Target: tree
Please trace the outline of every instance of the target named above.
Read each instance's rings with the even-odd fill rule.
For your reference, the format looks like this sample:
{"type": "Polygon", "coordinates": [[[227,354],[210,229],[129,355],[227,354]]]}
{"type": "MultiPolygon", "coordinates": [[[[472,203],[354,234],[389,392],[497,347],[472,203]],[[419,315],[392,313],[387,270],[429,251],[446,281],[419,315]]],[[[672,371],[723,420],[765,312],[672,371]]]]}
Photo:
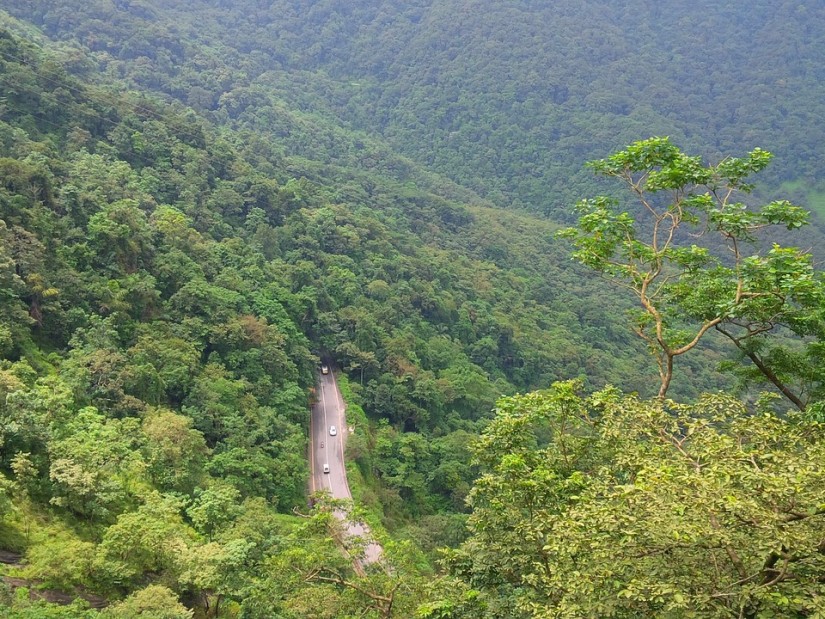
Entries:
{"type": "Polygon", "coordinates": [[[104,612],[103,616],[115,619],[192,619],[193,611],[189,610],[180,603],[176,594],[165,586],[154,584],[137,591],[124,600],[113,605],[104,612]]]}
{"type": "Polygon", "coordinates": [[[8,250],[11,234],[7,228],[5,221],[0,219],[0,355],[5,357],[14,351],[30,333],[28,328],[33,321],[28,315],[22,299],[26,292],[25,283],[17,273],[15,259],[8,250]]]}
{"type": "Polygon", "coordinates": [[[122,585],[142,582],[146,573],[155,573],[174,579],[179,568],[178,559],[186,550],[195,536],[193,531],[184,524],[180,515],[181,499],[171,496],[154,493],[146,497],[146,502],[135,511],[119,515],[116,523],[106,529],[98,549],[96,560],[100,570],[101,579],[122,585]]]}
{"type": "Polygon", "coordinates": [[[208,363],[196,379],[182,408],[182,412],[192,418],[196,429],[202,433],[210,447],[230,436],[238,435],[243,427],[242,414],[247,412],[254,406],[245,393],[248,385],[245,381],[233,380],[224,367],[215,363],[208,363]]]}
{"type": "Polygon", "coordinates": [[[765,411],[750,412],[740,403],[724,395],[708,395],[692,406],[657,398],[647,401],[609,389],[581,398],[574,383],[560,383],[548,391],[500,399],[495,417],[476,446],[476,461],[485,468],[471,492],[470,539],[449,559],[454,571],[515,617],[813,617],[825,611],[825,555],[822,551],[823,501],[825,497],[825,425],[796,416],[780,417],[765,411]]]}
{"type": "Polygon", "coordinates": [[[132,483],[142,478],[143,463],[136,448],[139,438],[137,421],[133,419],[107,419],[91,406],[78,411],[69,423],[52,429],[52,438],[48,446],[50,461],[49,476],[52,482],[52,503],[64,507],[82,517],[92,518],[96,517],[105,518],[124,507],[132,483]]]}
{"type": "Polygon", "coordinates": [[[240,495],[239,491],[230,485],[216,483],[206,489],[199,488],[195,489],[193,503],[186,511],[194,526],[197,531],[211,540],[216,532],[222,527],[235,520],[241,512],[241,508],[238,502],[240,495]]]}
{"type": "MultiPolygon", "coordinates": [[[[791,230],[806,224],[807,213],[786,201],[776,201],[753,209],[737,199],[753,189],[746,179],[767,166],[772,154],[757,148],[744,158],[728,158],[715,165],[704,165],[699,156],[687,156],[666,138],[652,138],[634,143],[606,159],[588,163],[597,174],[622,181],[636,201],[638,214],[618,210],[616,201],[605,196],[580,201],[577,206],[580,217],[577,226],[563,230],[560,235],[573,240],[576,260],[613,280],[636,295],[641,305],[633,330],[646,341],[657,361],[660,379],[659,397],[665,397],[672,379],[674,358],[693,350],[709,330],[716,327],[742,348],[746,339],[771,331],[784,324],[804,322],[800,315],[817,306],[824,294],[814,274],[810,254],[776,245],[765,254],[748,255],[745,248],[756,241],[756,231],[771,225],[782,225],[791,230]],[[728,253],[723,253],[719,244],[696,245],[692,240],[711,232],[717,234],[728,253]],[[738,325],[743,332],[736,337],[730,330],[738,325]]],[[[805,407],[776,380],[775,385],[800,408],[805,407]]]]}
{"type": "Polygon", "coordinates": [[[199,363],[201,352],[198,345],[190,340],[175,336],[170,330],[167,324],[159,322],[149,323],[134,345],[127,351],[132,365],[149,365],[153,367],[160,381],[163,391],[168,398],[179,403],[191,387],[199,363]]]}
{"type": "Polygon", "coordinates": [[[422,584],[414,562],[417,557],[409,543],[385,544],[381,565],[373,564],[365,569],[356,562],[366,540],[347,538],[347,529],[359,521],[359,516],[347,502],[331,499],[327,495],[319,494],[312,514],[290,529],[288,536],[281,533],[279,541],[280,548],[269,556],[263,569],[256,571],[259,576],[250,588],[242,604],[243,617],[258,618],[277,616],[292,619],[309,616],[328,619],[339,617],[372,617],[379,619],[410,616],[421,592],[422,584]]]}
{"type": "Polygon", "coordinates": [[[121,273],[133,273],[145,263],[152,252],[151,233],[145,214],[135,200],[121,200],[105,207],[90,218],[88,225],[88,232],[91,245],[97,250],[100,267],[112,270],[116,264],[121,273]]]}
{"type": "Polygon", "coordinates": [[[233,539],[221,544],[215,542],[189,547],[180,559],[181,569],[180,581],[198,592],[206,616],[219,617],[223,598],[232,596],[238,599],[243,599],[243,590],[250,580],[250,552],[254,549],[255,543],[242,539],[233,539]]]}
{"type": "Polygon", "coordinates": [[[208,451],[202,433],[192,428],[192,419],[160,408],[143,418],[142,431],[146,438],[148,473],[151,479],[162,488],[184,492],[191,491],[203,474],[202,470],[208,451]]]}

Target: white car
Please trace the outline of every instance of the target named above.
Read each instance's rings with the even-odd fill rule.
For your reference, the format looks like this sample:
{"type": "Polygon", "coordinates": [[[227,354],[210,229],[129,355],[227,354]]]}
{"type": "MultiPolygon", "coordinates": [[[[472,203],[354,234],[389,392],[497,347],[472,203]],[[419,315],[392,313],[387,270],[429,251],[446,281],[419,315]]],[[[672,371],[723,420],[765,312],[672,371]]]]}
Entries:
{"type": "Polygon", "coordinates": [[[321,368],[321,372],[324,376],[325,375],[329,374],[329,366],[326,364],[322,364],[321,368]]]}
{"type": "Polygon", "coordinates": [[[329,464],[324,464],[323,467],[323,472],[324,474],[328,474],[330,473],[330,469],[329,464]]]}
{"type": "Polygon", "coordinates": [[[332,425],[331,427],[330,425],[329,433],[331,436],[335,436],[337,435],[337,431],[336,426],[332,425]]]}

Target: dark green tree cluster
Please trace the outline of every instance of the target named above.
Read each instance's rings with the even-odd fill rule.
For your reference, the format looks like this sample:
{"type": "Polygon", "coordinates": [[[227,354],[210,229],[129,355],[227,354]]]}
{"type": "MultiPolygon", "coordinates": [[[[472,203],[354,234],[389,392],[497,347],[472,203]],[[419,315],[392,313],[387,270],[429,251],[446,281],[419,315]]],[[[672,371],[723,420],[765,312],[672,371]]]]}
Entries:
{"type": "Polygon", "coordinates": [[[822,208],[822,175],[818,146],[822,141],[821,58],[825,52],[823,7],[761,0],[740,7],[715,3],[572,1],[545,4],[527,0],[495,4],[434,0],[414,3],[317,1],[310,7],[294,0],[95,2],[46,0],[34,3],[15,0],[7,8],[60,39],[83,41],[110,75],[126,75],[133,84],[170,95],[217,118],[247,121],[254,117],[278,127],[287,149],[319,161],[359,162],[393,174],[408,173],[399,158],[359,140],[331,137],[316,129],[311,141],[285,131],[287,111],[296,109],[385,137],[393,149],[503,204],[525,205],[564,217],[565,206],[592,188],[592,178],[581,169],[581,162],[648,134],[669,135],[715,159],[755,143],[770,144],[780,159],[771,176],[802,195],[810,193],[822,208]],[[276,89],[280,103],[271,109],[266,92],[276,89]]]}

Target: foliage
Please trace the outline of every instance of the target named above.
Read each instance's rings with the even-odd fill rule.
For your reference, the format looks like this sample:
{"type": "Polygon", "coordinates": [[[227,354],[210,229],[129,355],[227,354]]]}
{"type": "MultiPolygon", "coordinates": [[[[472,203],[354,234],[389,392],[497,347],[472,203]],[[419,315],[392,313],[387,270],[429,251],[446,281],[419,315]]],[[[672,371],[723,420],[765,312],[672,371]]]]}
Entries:
{"type": "MultiPolygon", "coordinates": [[[[547,210],[579,184],[579,158],[623,134],[592,110],[573,119],[564,106],[591,76],[516,93],[498,82],[522,78],[520,61],[501,71],[511,52],[493,55],[489,110],[473,111],[461,93],[479,90],[454,74],[458,53],[473,59],[480,49],[435,28],[405,28],[413,23],[455,24],[449,3],[410,6],[318,3],[309,8],[285,2],[19,2],[4,7],[29,23],[0,14],[0,460],[4,534],[25,557],[14,575],[74,594],[92,590],[113,600],[111,611],[165,617],[365,616],[509,616],[540,598],[518,576],[533,569],[531,540],[510,533],[521,512],[496,522],[483,503],[485,478],[470,491],[480,470],[495,470],[500,446],[490,444],[472,460],[471,447],[497,398],[577,375],[593,390],[611,382],[648,396],[653,375],[642,368],[643,348],[621,328],[625,302],[568,260],[551,221],[488,208],[474,189],[501,203],[528,204],[547,210]],[[329,359],[349,375],[359,432],[350,453],[367,480],[361,498],[391,526],[395,541],[374,528],[384,548],[384,563],[359,570],[341,550],[343,505],[325,500],[305,515],[307,408],[319,358],[329,359]],[[454,556],[455,576],[440,578],[430,569],[441,545],[457,546],[487,518],[513,546],[500,579],[496,562],[473,570],[501,547],[492,542],[473,555],[475,536],[454,556]],[[383,53],[438,59],[423,79],[392,81],[401,74],[383,53]],[[504,121],[507,109],[519,116],[519,129],[504,121]],[[459,187],[433,168],[473,185],[459,187]]],[[[710,367],[721,357],[714,343],[682,362],[689,379],[674,383],[672,393],[687,400],[725,383],[710,367]]],[[[466,15],[502,19],[501,38],[552,22],[521,18],[549,10],[519,1],[466,15]]],[[[599,433],[590,426],[556,443],[581,467],[609,463],[599,433]]],[[[21,587],[10,611],[24,617],[87,615],[85,609],[29,605],[21,587]]],[[[786,348],[784,368],[807,366],[803,379],[816,384],[816,347],[786,348]]],[[[816,320],[800,312],[785,326],[816,340],[816,320]]],[[[656,116],[619,101],[618,108],[636,115],[625,130],[634,134],[656,116]]],[[[801,176],[816,175],[818,157],[790,155],[801,176]]],[[[507,509],[536,488],[512,477],[507,509]]],[[[565,7],[578,34],[583,16],[603,6],[565,7]]],[[[738,143],[739,137],[716,130],[713,150],[738,143]]],[[[796,255],[778,252],[770,265],[799,267],[796,255]]],[[[816,123],[808,123],[798,144],[816,143],[816,123]]],[[[799,40],[797,52],[806,58],[817,45],[799,40]]],[[[753,349],[778,369],[779,354],[753,349]]],[[[476,57],[468,74],[488,80],[476,57]]],[[[779,113],[790,137],[797,117],[779,113]]],[[[541,452],[553,434],[545,429],[535,441],[541,452]]],[[[694,298],[684,294],[683,308],[700,313],[694,298]]],[[[788,579],[772,586],[781,595],[795,583],[788,579]]],[[[765,20],[765,7],[757,2],[753,20],[765,20]]],[[[795,522],[803,533],[817,516],[795,522]]],[[[808,81],[794,75],[793,93],[808,81]]],[[[595,95],[587,105],[611,107],[595,95]]],[[[554,502],[569,496],[554,486],[554,502]]],[[[801,456],[796,465],[815,472],[801,456]]],[[[427,63],[405,63],[414,72],[427,63]]]]}
{"type": "MultiPolygon", "coordinates": [[[[466,496],[476,470],[468,464],[468,443],[485,421],[497,395],[546,383],[588,362],[588,341],[604,341],[603,331],[619,332],[607,317],[594,321],[585,337],[572,328],[601,291],[563,267],[560,250],[550,239],[555,226],[528,217],[469,206],[408,183],[354,170],[311,170],[308,161],[287,161],[247,133],[213,125],[184,108],[126,90],[116,95],[70,74],[86,56],[67,57],[41,37],[41,49],[3,30],[2,79],[13,76],[0,123],[0,154],[4,179],[0,187],[0,274],[5,295],[0,300],[0,463],[15,507],[5,520],[27,563],[23,577],[72,593],[87,589],[119,600],[155,583],[170,587],[198,611],[231,615],[253,589],[263,567],[304,538],[282,542],[294,523],[270,524],[276,511],[289,513],[306,503],[306,430],[308,397],[320,353],[333,358],[349,372],[364,408],[359,464],[371,473],[365,501],[391,525],[425,546],[432,559],[439,544],[462,540],[466,496]],[[576,292],[552,291],[549,277],[579,281],[576,292]],[[61,105],[49,107],[50,93],[60,91],[61,105]],[[410,525],[420,515],[428,527],[410,525]]],[[[643,386],[635,369],[636,349],[623,356],[616,341],[591,360],[595,385],[623,375],[643,386]]],[[[277,581],[285,607],[340,586],[350,609],[375,603],[347,585],[313,580],[309,587],[277,581]]],[[[428,563],[409,542],[399,542],[390,568],[415,574],[428,563]]],[[[328,546],[323,563],[349,583],[351,575],[328,546]]],[[[375,591],[387,598],[395,583],[384,579],[375,591]]]]}
{"type": "Polygon", "coordinates": [[[126,599],[114,605],[107,610],[103,615],[115,619],[189,619],[193,616],[192,611],[185,608],[178,600],[174,592],[165,587],[158,585],[150,585],[131,595],[126,599]]]}
{"type": "Polygon", "coordinates": [[[823,178],[819,146],[823,140],[820,59],[825,52],[822,5],[783,5],[780,11],[771,0],[757,0],[745,6],[633,0],[620,6],[608,1],[540,3],[524,0],[493,4],[447,0],[407,3],[381,2],[315,3],[310,9],[295,0],[238,0],[234,2],[147,1],[128,5],[50,0],[35,2],[7,2],[7,10],[31,20],[56,39],[82,41],[95,55],[94,63],[72,60],[82,72],[102,65],[108,76],[124,75],[135,89],[159,91],[223,122],[271,132],[277,141],[262,148],[331,166],[371,170],[382,176],[421,178],[412,161],[459,182],[448,190],[465,196],[469,187],[503,206],[525,205],[563,218],[566,204],[595,190],[580,163],[646,134],[668,135],[714,159],[757,143],[774,145],[780,161],[771,180],[803,181],[802,197],[823,178]],[[341,127],[357,127],[357,135],[341,127]]]}
{"type": "Polygon", "coordinates": [[[472,584],[503,597],[520,614],[539,617],[620,616],[803,616],[822,611],[820,532],[822,513],[822,425],[793,416],[782,418],[766,411],[748,412],[742,404],[724,395],[707,395],[694,405],[680,405],[668,400],[645,401],[608,389],[584,399],[576,394],[577,385],[563,382],[546,391],[500,400],[496,416],[476,448],[476,457],[486,467],[471,493],[470,539],[450,559],[453,569],[472,584]]]}
{"type": "Polygon", "coordinates": [[[15,608],[4,609],[7,619],[96,619],[100,616],[98,611],[88,610],[86,603],[76,603],[68,607],[60,606],[43,602],[32,603],[15,604],[15,608]]]}
{"type": "MultiPolygon", "coordinates": [[[[807,213],[786,201],[775,201],[756,209],[738,201],[739,195],[753,189],[747,178],[766,167],[772,155],[758,148],[744,158],[728,158],[715,165],[704,165],[699,157],[685,155],[666,138],[652,138],[634,143],[606,159],[589,163],[597,174],[620,180],[635,198],[638,216],[618,209],[616,203],[607,197],[583,200],[576,206],[580,216],[577,226],[562,231],[560,235],[573,240],[575,259],[618,283],[638,297],[642,310],[635,320],[634,331],[646,342],[657,361],[660,379],[659,397],[666,396],[673,376],[674,358],[694,349],[709,330],[715,328],[743,349],[753,351],[747,340],[767,334],[783,325],[796,325],[807,336],[823,298],[822,284],[813,272],[811,254],[775,245],[763,255],[747,255],[746,245],[756,241],[756,231],[775,224],[793,230],[805,224],[807,213]],[[696,244],[695,240],[708,232],[721,238],[721,247],[696,244]]],[[[755,364],[802,410],[804,405],[755,354],[751,355],[755,364]]]]}

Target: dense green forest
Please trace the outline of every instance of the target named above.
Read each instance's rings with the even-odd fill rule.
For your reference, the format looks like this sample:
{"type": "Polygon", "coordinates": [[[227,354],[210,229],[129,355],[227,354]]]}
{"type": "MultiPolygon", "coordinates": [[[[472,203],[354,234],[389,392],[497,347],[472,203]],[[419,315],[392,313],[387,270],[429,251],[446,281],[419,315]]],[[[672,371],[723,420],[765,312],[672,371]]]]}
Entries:
{"type": "Polygon", "coordinates": [[[120,1],[9,2],[0,17],[0,560],[8,562],[0,588],[0,609],[13,618],[464,617],[819,616],[822,592],[821,283],[808,255],[770,242],[815,243],[822,235],[795,206],[768,200],[783,193],[817,209],[820,84],[820,7],[779,9],[760,2],[744,13],[714,5],[673,11],[644,2],[563,4],[349,3],[120,1]],[[356,509],[384,546],[385,562],[361,573],[340,550],[339,504],[322,495],[308,505],[307,427],[317,367],[323,357],[338,368],[355,432],[347,446],[356,509]],[[573,209],[576,199],[605,190],[630,169],[653,194],[674,190],[679,238],[674,246],[643,245],[648,224],[611,209],[632,199],[595,200],[573,209]],[[639,316],[635,298],[605,280],[641,282],[640,272],[665,279],[639,316]],[[641,142],[588,171],[583,164],[654,132],[721,164],[707,167],[664,141],[641,142]],[[732,192],[717,204],[679,201],[701,187],[717,191],[724,181],[732,192]],[[40,592],[77,599],[71,607],[33,601],[40,592]],[[760,145],[777,153],[740,159],[722,159],[760,145]],[[715,65],[695,61],[697,32],[715,65]],[[722,20],[730,30],[723,56],[714,32],[722,20]],[[767,205],[750,215],[732,193],[767,205]],[[756,45],[775,49],[762,64],[751,62],[756,45]],[[679,357],[664,386],[662,364],[679,357]],[[644,45],[629,44],[630,19],[644,45]],[[706,230],[716,234],[700,247],[690,246],[706,230]]]}
{"type": "MultiPolygon", "coordinates": [[[[95,53],[93,69],[175,97],[221,120],[248,122],[255,117],[277,127],[277,117],[260,109],[272,91],[286,108],[334,120],[340,125],[383,136],[391,148],[487,196],[500,205],[525,205],[563,217],[568,205],[593,184],[580,164],[647,135],[671,135],[687,148],[713,159],[768,144],[779,160],[767,174],[773,188],[805,195],[824,215],[821,156],[823,103],[824,7],[820,4],[757,0],[746,5],[608,0],[537,2],[530,0],[500,3],[441,0],[406,3],[322,1],[309,5],[291,0],[217,2],[169,0],[164,2],[44,0],[36,2],[10,2],[9,10],[30,20],[58,39],[82,43],[95,53]]],[[[279,143],[313,158],[374,164],[356,143],[348,148],[293,137],[280,127],[279,143]]]]}

